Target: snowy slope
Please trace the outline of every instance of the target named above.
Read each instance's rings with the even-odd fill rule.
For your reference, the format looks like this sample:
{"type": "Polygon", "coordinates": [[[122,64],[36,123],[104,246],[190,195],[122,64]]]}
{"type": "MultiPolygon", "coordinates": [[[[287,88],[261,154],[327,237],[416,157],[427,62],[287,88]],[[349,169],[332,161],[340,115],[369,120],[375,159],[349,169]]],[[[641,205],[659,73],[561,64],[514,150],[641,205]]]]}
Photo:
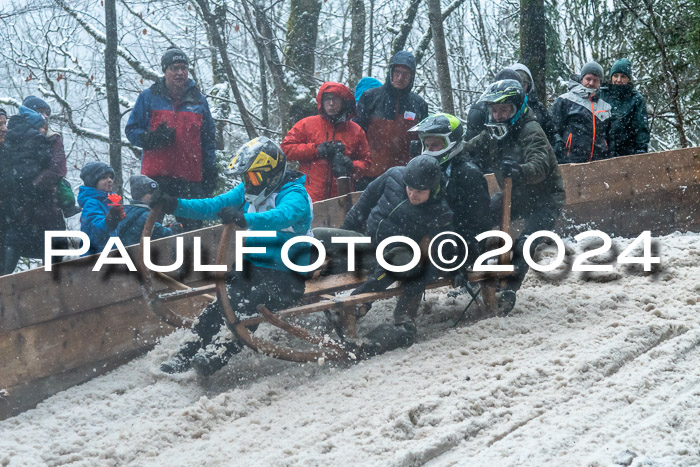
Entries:
{"type": "MultiPolygon", "coordinates": [[[[529,274],[511,316],[450,327],[466,303],[466,297],[449,298],[445,289],[429,292],[421,310],[419,342],[408,349],[392,352],[352,366],[300,365],[278,361],[246,351],[209,381],[199,381],[192,372],[172,377],[159,373],[158,364],[176,350],[185,330],[169,335],[151,353],[109,374],[50,398],[37,408],[0,423],[0,466],[51,465],[178,465],[374,465],[378,466],[429,465],[700,465],[700,234],[677,234],[658,238],[662,266],[653,274],[617,265],[615,273],[567,274],[561,268],[556,276],[529,274]]],[[[361,332],[390,317],[393,300],[380,303],[361,323],[361,332]]],[[[549,246],[537,254],[542,261],[553,255],[549,246]]],[[[568,253],[579,253],[580,246],[567,243],[568,253]]],[[[621,248],[630,241],[614,240],[621,248]]]]}

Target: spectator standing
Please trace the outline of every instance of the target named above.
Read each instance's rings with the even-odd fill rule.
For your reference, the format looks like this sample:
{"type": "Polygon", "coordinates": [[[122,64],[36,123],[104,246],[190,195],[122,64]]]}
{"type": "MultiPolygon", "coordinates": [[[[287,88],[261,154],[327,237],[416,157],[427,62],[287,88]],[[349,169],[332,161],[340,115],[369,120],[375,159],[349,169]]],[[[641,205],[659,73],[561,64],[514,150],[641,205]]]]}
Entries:
{"type": "Polygon", "coordinates": [[[338,192],[336,181],[338,177],[357,177],[364,173],[371,165],[369,149],[365,133],[356,123],[350,120],[355,110],[355,102],[349,89],[341,83],[327,82],[320,87],[316,98],[319,114],[305,118],[296,123],[282,141],[281,147],[289,159],[300,162],[299,170],[306,175],[306,189],[314,202],[337,196],[338,192]]]}
{"type": "Polygon", "coordinates": [[[520,76],[522,85],[527,97],[527,105],[544,131],[550,143],[554,143],[554,128],[549,114],[544,104],[538,98],[532,75],[528,67],[521,63],[516,63],[507,68],[509,68],[516,71],[520,76]]]}
{"type": "MultiPolygon", "coordinates": [[[[44,116],[32,108],[49,107],[44,101],[29,95],[20,106],[18,115],[12,116],[9,120],[5,143],[4,167],[2,173],[2,196],[5,207],[5,221],[4,254],[2,269],[3,274],[9,274],[13,272],[20,257],[44,258],[44,231],[49,230],[65,230],[65,222],[56,198],[56,186],[65,173],[65,154],[52,152],[52,140],[46,136],[47,122],[44,116]]],[[[66,246],[54,245],[58,248],[66,246]]]]}
{"type": "Polygon", "coordinates": [[[81,225],[81,230],[87,234],[90,240],[90,248],[83,256],[102,252],[109,238],[120,222],[125,216],[124,207],[120,204],[111,206],[108,197],[113,191],[115,174],[113,168],[104,162],[90,162],[82,168],[80,176],[85,185],[79,187],[78,202],[82,210],[80,221],[81,225]]]}
{"type": "Polygon", "coordinates": [[[553,145],[559,163],[580,163],[603,159],[609,157],[609,133],[611,117],[611,108],[610,104],[601,99],[599,90],[603,76],[603,69],[597,62],[588,62],[582,68],[578,77],[572,77],[568,85],[569,91],[556,99],[550,111],[555,134],[555,141],[553,145]]]}
{"type": "Polygon", "coordinates": [[[610,157],[644,153],[648,152],[648,147],[650,136],[649,132],[645,99],[635,87],[633,81],[632,65],[628,59],[622,58],[614,63],[609,75],[610,79],[608,86],[601,89],[601,98],[610,104],[612,108],[612,115],[610,133],[610,157]]]}
{"type": "Polygon", "coordinates": [[[362,190],[374,179],[393,166],[404,166],[410,159],[410,141],[416,137],[408,132],[410,128],[428,116],[428,107],[423,98],[411,91],[415,82],[416,62],[415,58],[410,52],[402,51],[396,53],[390,61],[388,76],[383,86],[367,90],[360,97],[355,120],[366,133],[372,161],[372,165],[364,178],[356,183],[356,189],[362,190]]]}
{"type": "MultiPolygon", "coordinates": [[[[163,191],[172,196],[185,199],[210,197],[214,194],[217,178],[215,127],[212,116],[205,97],[188,77],[189,60],[186,54],[177,48],[170,48],[162,55],[161,64],[164,76],[139,95],[125,129],[126,136],[132,144],[143,148],[141,173],[155,180],[163,191]]],[[[182,219],[185,231],[200,228],[204,222],[182,219]]]]}

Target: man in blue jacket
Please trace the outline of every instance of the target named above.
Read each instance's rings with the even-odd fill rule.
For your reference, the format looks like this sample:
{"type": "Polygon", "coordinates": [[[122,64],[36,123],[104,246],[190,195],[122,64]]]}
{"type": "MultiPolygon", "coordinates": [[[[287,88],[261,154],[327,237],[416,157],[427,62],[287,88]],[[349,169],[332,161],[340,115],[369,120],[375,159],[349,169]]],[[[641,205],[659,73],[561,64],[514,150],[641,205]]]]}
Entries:
{"type": "MultiPolygon", "coordinates": [[[[205,97],[188,77],[189,60],[184,52],[176,48],[169,48],[161,58],[161,64],[164,76],[138,96],[125,129],[126,136],[132,144],[143,148],[141,173],[154,179],[168,195],[180,198],[203,198],[213,196],[217,179],[215,126],[205,97]]],[[[202,221],[183,220],[185,231],[202,227],[202,221]]]]}
{"type": "MultiPolygon", "coordinates": [[[[229,271],[227,283],[228,293],[236,313],[243,317],[255,314],[257,305],[264,304],[271,310],[289,307],[302,297],[305,287],[305,276],[287,268],[282,261],[281,250],[286,241],[297,236],[310,235],[312,216],[311,200],[304,187],[305,175],[286,169],[286,157],[278,145],[264,136],[252,140],[240,148],[229,165],[230,174],[241,176],[242,182],[228,192],[210,199],[176,199],[161,193],[152,204],[161,205],[165,211],[187,218],[213,220],[219,218],[225,223],[233,223],[250,230],[276,231],[276,237],[247,237],[245,247],[266,247],[265,252],[245,255],[242,271],[229,271]]],[[[202,312],[193,328],[193,340],[184,344],[174,357],[160,366],[165,373],[179,373],[194,367],[200,375],[207,376],[224,367],[232,355],[242,350],[242,344],[233,339],[225,324],[219,302],[213,302],[202,312]]],[[[296,265],[309,265],[310,246],[305,243],[297,243],[289,250],[289,257],[296,265]]]]}

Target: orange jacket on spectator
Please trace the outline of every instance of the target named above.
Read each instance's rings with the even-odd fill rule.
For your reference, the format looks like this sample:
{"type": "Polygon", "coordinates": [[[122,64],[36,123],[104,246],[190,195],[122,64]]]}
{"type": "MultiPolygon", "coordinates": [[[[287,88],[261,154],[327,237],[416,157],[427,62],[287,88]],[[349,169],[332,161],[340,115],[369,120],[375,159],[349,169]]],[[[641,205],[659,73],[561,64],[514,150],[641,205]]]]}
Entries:
{"type": "Polygon", "coordinates": [[[353,178],[364,175],[371,165],[369,148],[364,131],[355,123],[350,121],[355,109],[355,100],[349,89],[343,84],[331,82],[326,82],[319,89],[316,100],[318,105],[319,115],[304,118],[295,124],[282,141],[281,147],[289,159],[300,162],[299,170],[307,175],[306,182],[306,189],[314,202],[333,197],[338,195],[336,181],[332,174],[330,161],[318,156],[318,144],[328,141],[341,141],[345,146],[345,155],[353,161],[353,178]],[[343,99],[344,104],[340,114],[334,118],[329,117],[323,112],[322,97],[325,92],[338,94],[343,99]]]}

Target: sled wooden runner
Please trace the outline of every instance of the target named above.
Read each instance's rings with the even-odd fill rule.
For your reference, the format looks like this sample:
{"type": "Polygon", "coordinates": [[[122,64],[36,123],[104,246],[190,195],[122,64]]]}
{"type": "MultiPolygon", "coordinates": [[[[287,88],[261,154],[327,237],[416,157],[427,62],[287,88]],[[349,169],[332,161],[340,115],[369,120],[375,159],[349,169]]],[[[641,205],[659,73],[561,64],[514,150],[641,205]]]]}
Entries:
{"type": "MultiPolygon", "coordinates": [[[[144,297],[140,275],[123,267],[107,266],[100,272],[93,271],[97,254],[54,265],[52,273],[40,268],[0,277],[0,420],[32,407],[53,394],[112,370],[151,349],[161,337],[171,333],[174,329],[150,310],[144,297]]],[[[561,236],[573,235],[586,230],[599,229],[613,236],[637,237],[643,230],[650,230],[655,237],[675,232],[700,231],[700,147],[630,156],[587,163],[560,166],[566,192],[566,204],[554,230],[561,236]]],[[[185,272],[171,275],[188,289],[184,292],[157,275],[153,277],[153,290],[173,313],[187,319],[193,319],[209,301],[202,294],[215,295],[214,277],[185,272]]],[[[304,311],[303,307],[321,304],[338,307],[346,297],[323,298],[341,290],[357,277],[328,277],[309,281],[303,305],[277,313],[284,321],[304,311]]],[[[314,204],[314,227],[340,226],[343,220],[343,204],[357,201],[359,192],[314,204]]],[[[215,226],[180,235],[187,246],[194,236],[200,237],[209,263],[213,263],[223,226],[215,226]]],[[[155,240],[152,245],[157,251],[172,252],[175,238],[155,240]]],[[[498,189],[492,175],[486,175],[490,190],[494,194],[498,189]]],[[[138,246],[129,246],[126,250],[136,263],[138,246]]]]}

